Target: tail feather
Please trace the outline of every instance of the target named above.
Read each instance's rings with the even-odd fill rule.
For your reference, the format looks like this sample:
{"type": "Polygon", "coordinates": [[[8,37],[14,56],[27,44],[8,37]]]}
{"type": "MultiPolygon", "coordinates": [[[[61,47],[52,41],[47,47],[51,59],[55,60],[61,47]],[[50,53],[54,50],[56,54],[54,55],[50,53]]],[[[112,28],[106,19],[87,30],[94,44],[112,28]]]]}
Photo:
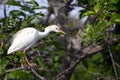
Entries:
{"type": "Polygon", "coordinates": [[[15,49],[12,47],[10,47],[7,52],[8,55],[16,51],[18,50],[16,49],[15,49]]]}
{"type": "Polygon", "coordinates": [[[12,53],[13,52],[15,52],[9,48],[7,52],[8,55],[12,53]]]}

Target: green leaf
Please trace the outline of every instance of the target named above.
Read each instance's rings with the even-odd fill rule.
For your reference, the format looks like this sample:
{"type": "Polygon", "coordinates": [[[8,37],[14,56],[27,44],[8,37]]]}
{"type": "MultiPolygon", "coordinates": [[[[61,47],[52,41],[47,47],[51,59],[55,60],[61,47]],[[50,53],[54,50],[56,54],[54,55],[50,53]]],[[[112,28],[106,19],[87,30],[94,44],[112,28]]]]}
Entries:
{"type": "Polygon", "coordinates": [[[116,4],[120,1],[118,0],[109,0],[108,2],[111,4],[116,4]]]}
{"type": "Polygon", "coordinates": [[[43,68],[47,68],[47,67],[44,63],[43,59],[41,57],[37,57],[37,61],[40,67],[43,68]]]}
{"type": "Polygon", "coordinates": [[[94,11],[97,13],[98,12],[100,7],[100,3],[97,3],[94,7],[94,11]]]}
{"type": "Polygon", "coordinates": [[[70,80],[76,80],[75,73],[73,73],[70,80]]]}
{"type": "Polygon", "coordinates": [[[4,52],[2,48],[0,48],[0,54],[3,54],[4,52]]]}
{"type": "Polygon", "coordinates": [[[115,21],[116,23],[120,23],[120,18],[116,18],[115,21]]]}
{"type": "Polygon", "coordinates": [[[13,1],[8,1],[8,3],[7,4],[15,6],[19,6],[22,7],[21,3],[19,1],[11,0],[13,1]]]}
{"type": "Polygon", "coordinates": [[[29,71],[25,71],[17,70],[12,72],[8,75],[9,80],[10,79],[19,79],[24,80],[33,79],[33,77],[30,73],[29,71]]]}
{"type": "Polygon", "coordinates": [[[22,9],[24,11],[28,11],[32,13],[33,12],[35,11],[31,11],[31,7],[27,6],[22,6],[21,10],[22,9]]]}
{"type": "Polygon", "coordinates": [[[81,18],[87,16],[91,15],[95,15],[96,13],[93,11],[86,11],[81,14],[81,18]]]}
{"type": "Polygon", "coordinates": [[[32,0],[29,2],[27,2],[35,5],[33,6],[37,6],[36,7],[40,5],[34,0],[32,0]]]}
{"type": "Polygon", "coordinates": [[[112,23],[117,22],[115,23],[120,23],[120,15],[119,15],[116,13],[112,13],[110,21],[112,23]]]}
{"type": "Polygon", "coordinates": [[[24,16],[25,17],[26,16],[24,12],[19,10],[13,10],[9,13],[11,17],[12,16],[24,16]]]}

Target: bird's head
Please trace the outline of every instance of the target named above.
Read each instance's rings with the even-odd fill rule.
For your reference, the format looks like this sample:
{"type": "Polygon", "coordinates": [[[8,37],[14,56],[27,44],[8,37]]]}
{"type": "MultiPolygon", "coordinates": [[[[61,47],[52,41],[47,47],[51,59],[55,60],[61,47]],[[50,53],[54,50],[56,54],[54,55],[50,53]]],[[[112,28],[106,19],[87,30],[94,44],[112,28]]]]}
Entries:
{"type": "Polygon", "coordinates": [[[57,32],[65,34],[65,32],[60,29],[57,25],[51,25],[45,28],[50,31],[57,32]]]}

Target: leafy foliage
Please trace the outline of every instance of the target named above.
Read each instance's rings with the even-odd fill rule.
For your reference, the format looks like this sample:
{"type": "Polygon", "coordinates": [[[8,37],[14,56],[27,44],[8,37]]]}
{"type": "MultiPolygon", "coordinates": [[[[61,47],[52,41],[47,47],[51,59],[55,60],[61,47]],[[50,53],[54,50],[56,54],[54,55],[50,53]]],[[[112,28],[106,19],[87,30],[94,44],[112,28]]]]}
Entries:
{"type": "MultiPolygon", "coordinates": [[[[12,0],[14,1],[9,1],[7,4],[11,6],[17,6],[21,9],[19,10],[14,10],[10,11],[9,16],[8,16],[4,18],[0,19],[0,31],[3,35],[0,36],[1,44],[0,51],[0,74],[1,78],[5,78],[3,77],[2,77],[5,73],[6,70],[10,69],[14,66],[15,67],[20,67],[20,57],[22,57],[25,55],[21,52],[18,52],[14,54],[8,55],[8,56],[6,55],[8,47],[9,47],[10,43],[10,39],[7,39],[12,35],[20,29],[30,26],[32,26],[38,29],[43,29],[46,27],[42,27],[45,25],[32,23],[30,22],[37,16],[45,16],[41,13],[36,13],[35,10],[38,9],[42,9],[36,1],[32,0],[29,2],[27,3],[31,5],[23,5],[19,2],[12,0]],[[4,42],[3,41],[7,41],[5,42],[4,42]],[[11,65],[14,64],[16,65],[11,65]],[[2,42],[4,43],[2,44],[2,42]]],[[[36,62],[38,67],[37,72],[39,72],[40,75],[52,76],[54,76],[50,73],[54,71],[55,73],[53,74],[57,73],[59,66],[58,62],[61,62],[60,58],[62,58],[64,51],[63,47],[59,45],[63,45],[58,42],[62,41],[59,39],[61,38],[56,36],[59,35],[60,34],[55,34],[51,35],[45,40],[40,41],[41,44],[42,42],[41,46],[34,46],[34,49],[36,52],[39,52],[39,50],[46,51],[45,54],[40,55],[42,56],[38,56],[38,53],[35,55],[34,55],[36,59],[32,62],[36,62]],[[56,37],[56,40],[52,39],[54,38],[55,35],[56,37]],[[48,55],[50,57],[47,59],[48,55]],[[60,54],[62,55],[57,55],[60,54]],[[58,46],[60,47],[57,47],[58,46]]],[[[11,73],[6,74],[8,77],[8,79],[13,79],[36,80],[36,79],[33,74],[31,74],[30,70],[26,70],[24,71],[20,70],[16,70],[14,71],[9,72],[11,73]]],[[[22,62],[26,65],[25,59],[23,58],[22,62]]],[[[28,54],[29,52],[31,50],[28,50],[28,54]]]]}
{"type": "MultiPolygon", "coordinates": [[[[108,36],[108,32],[110,32],[112,33],[111,27],[114,27],[111,25],[116,24],[120,24],[119,19],[120,21],[119,9],[118,4],[119,6],[119,1],[117,0],[107,0],[109,1],[103,0],[89,0],[88,2],[84,1],[79,1],[79,4],[83,4],[87,5],[86,9],[84,10],[80,16],[81,17],[93,15],[97,18],[96,19],[93,23],[87,25],[84,29],[83,40],[84,38],[84,45],[87,46],[93,44],[91,45],[97,44],[101,44],[105,41],[107,40],[108,36]]],[[[111,64],[112,64],[108,53],[106,52],[102,52],[106,54],[99,54],[89,58],[85,59],[86,60],[81,62],[84,64],[77,68],[84,70],[82,71],[84,72],[80,72],[76,74],[81,74],[82,76],[75,79],[72,80],[78,80],[78,78],[81,78],[81,80],[88,80],[97,79],[95,78],[100,77],[104,79],[106,78],[111,80],[114,79],[113,74],[114,73],[111,64]],[[88,76],[87,78],[84,76],[88,76]],[[80,68],[81,66],[83,67],[81,68],[80,68]],[[85,71],[85,75],[84,73],[85,71]]],[[[119,64],[119,58],[115,57],[116,56],[120,55],[118,50],[117,53],[115,49],[112,49],[115,61],[119,64]]],[[[119,49],[120,49],[119,45],[117,45],[116,48],[119,49]]],[[[117,69],[119,73],[119,68],[117,68],[117,69]]],[[[111,36],[115,36],[117,35],[113,35],[111,36]]],[[[114,31],[112,32],[117,32],[115,31],[114,31]]]]}
{"type": "Polygon", "coordinates": [[[11,72],[8,76],[9,79],[21,79],[28,80],[26,79],[33,80],[34,78],[34,76],[32,74],[31,75],[29,71],[24,71],[19,70],[11,72]]]}
{"type": "MultiPolygon", "coordinates": [[[[36,28],[39,30],[43,30],[45,25],[41,23],[32,23],[30,22],[38,16],[44,17],[44,14],[35,12],[36,9],[42,9],[38,3],[34,0],[32,0],[25,5],[22,4],[18,1],[13,0],[7,2],[7,5],[12,6],[16,6],[20,8],[20,10],[14,10],[10,11],[9,15],[5,17],[0,19],[0,35],[1,33],[0,37],[0,78],[3,79],[7,76],[8,79],[14,79],[33,80],[37,80],[36,76],[33,74],[29,68],[24,70],[18,70],[10,71],[9,73],[9,69],[13,69],[21,66],[20,63],[20,59],[22,56],[22,60],[23,64],[26,65],[26,63],[24,58],[23,56],[26,55],[21,53],[23,52],[17,52],[10,55],[7,55],[7,50],[10,44],[10,39],[14,33],[23,28],[31,26],[36,28]]],[[[80,15],[80,19],[86,16],[91,16],[91,15],[95,17],[95,21],[93,23],[89,23],[84,27],[83,40],[83,46],[85,47],[91,45],[97,44],[101,44],[108,39],[108,32],[112,32],[114,37],[115,36],[119,36],[120,35],[115,32],[119,32],[119,26],[117,27],[112,31],[111,26],[112,28],[114,24],[119,25],[120,23],[120,18],[119,11],[120,9],[119,4],[120,6],[120,1],[118,0],[78,0],[79,6],[83,6],[84,8],[80,15]]],[[[44,76],[50,79],[50,80],[59,73],[60,67],[62,65],[63,59],[67,53],[62,43],[63,43],[59,34],[51,34],[50,36],[45,39],[43,39],[40,41],[30,49],[26,52],[31,54],[27,55],[29,56],[32,62],[37,63],[37,67],[36,71],[40,74],[38,75],[44,76]],[[34,55],[31,53],[35,53],[34,55]],[[34,56],[35,57],[30,57],[32,56],[34,56]]],[[[98,54],[85,59],[79,64],[72,75],[71,80],[91,80],[100,78],[101,79],[110,79],[110,80],[114,79],[114,73],[110,57],[108,51],[104,51],[106,52],[101,52],[98,54]]],[[[120,57],[119,59],[120,53],[120,46],[119,44],[111,48],[116,61],[118,74],[120,75],[120,71],[119,67],[120,63],[120,57]]],[[[73,24],[68,22],[68,26],[72,27],[74,26],[73,24]]],[[[75,33],[71,31],[70,33],[74,36],[75,33]]],[[[73,20],[75,19],[71,19],[69,20],[73,20]]]]}
{"type": "Polygon", "coordinates": [[[96,1],[98,0],[91,0],[91,1],[90,3],[92,4],[86,4],[89,6],[91,6],[90,9],[85,9],[81,15],[79,16],[82,17],[92,15],[93,15],[97,18],[95,22],[91,24],[88,24],[86,28],[85,29],[84,37],[85,41],[86,44],[86,42],[88,43],[90,42],[91,44],[91,40],[94,42],[100,42],[100,40],[105,40],[107,36],[107,32],[110,31],[112,25],[118,23],[119,23],[120,17],[118,13],[116,12],[120,9],[116,7],[120,4],[118,4],[118,0],[115,1],[111,0],[107,1],[103,0],[99,1],[100,0],[96,1]],[[109,5],[111,6],[112,4],[112,7],[109,7],[109,5]],[[93,3],[94,5],[94,6],[92,5],[93,3]]]}

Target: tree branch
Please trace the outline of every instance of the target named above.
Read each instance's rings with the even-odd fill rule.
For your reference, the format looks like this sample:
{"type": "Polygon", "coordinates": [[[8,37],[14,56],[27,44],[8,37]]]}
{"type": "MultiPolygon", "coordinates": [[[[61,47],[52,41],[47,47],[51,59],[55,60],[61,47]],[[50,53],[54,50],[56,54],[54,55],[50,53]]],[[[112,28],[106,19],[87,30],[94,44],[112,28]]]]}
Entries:
{"type": "Polygon", "coordinates": [[[114,71],[116,80],[120,80],[119,79],[116,67],[115,63],[112,52],[110,48],[110,46],[108,46],[108,49],[111,59],[114,71]]]}
{"type": "MultiPolygon", "coordinates": [[[[60,79],[64,74],[68,74],[70,72],[68,71],[74,70],[75,67],[79,64],[81,60],[89,56],[93,55],[106,49],[107,47],[106,45],[105,47],[106,42],[103,44],[105,45],[93,45],[83,49],[80,54],[83,54],[81,55],[80,55],[78,59],[74,62],[74,64],[70,66],[70,67],[58,74],[55,78],[55,80],[60,80],[60,79]]],[[[116,44],[120,43],[120,38],[115,38],[113,39],[108,41],[110,46],[116,45],[116,44]]]]}
{"type": "Polygon", "coordinates": [[[28,65],[25,65],[24,68],[20,67],[9,69],[5,70],[5,73],[9,73],[17,70],[23,70],[21,69],[25,70],[30,68],[29,67],[28,65]]]}
{"type": "Polygon", "coordinates": [[[47,80],[45,78],[41,76],[32,68],[31,67],[31,71],[35,74],[34,75],[40,79],[41,80],[47,80]]]}
{"type": "MultiPolygon", "coordinates": [[[[24,68],[20,67],[15,68],[6,70],[5,73],[9,73],[17,70],[23,70],[30,69],[34,75],[40,79],[41,80],[47,80],[45,78],[40,75],[32,68],[29,67],[31,66],[25,65],[24,68]]],[[[6,77],[6,76],[5,75],[5,77],[6,77]]]]}

